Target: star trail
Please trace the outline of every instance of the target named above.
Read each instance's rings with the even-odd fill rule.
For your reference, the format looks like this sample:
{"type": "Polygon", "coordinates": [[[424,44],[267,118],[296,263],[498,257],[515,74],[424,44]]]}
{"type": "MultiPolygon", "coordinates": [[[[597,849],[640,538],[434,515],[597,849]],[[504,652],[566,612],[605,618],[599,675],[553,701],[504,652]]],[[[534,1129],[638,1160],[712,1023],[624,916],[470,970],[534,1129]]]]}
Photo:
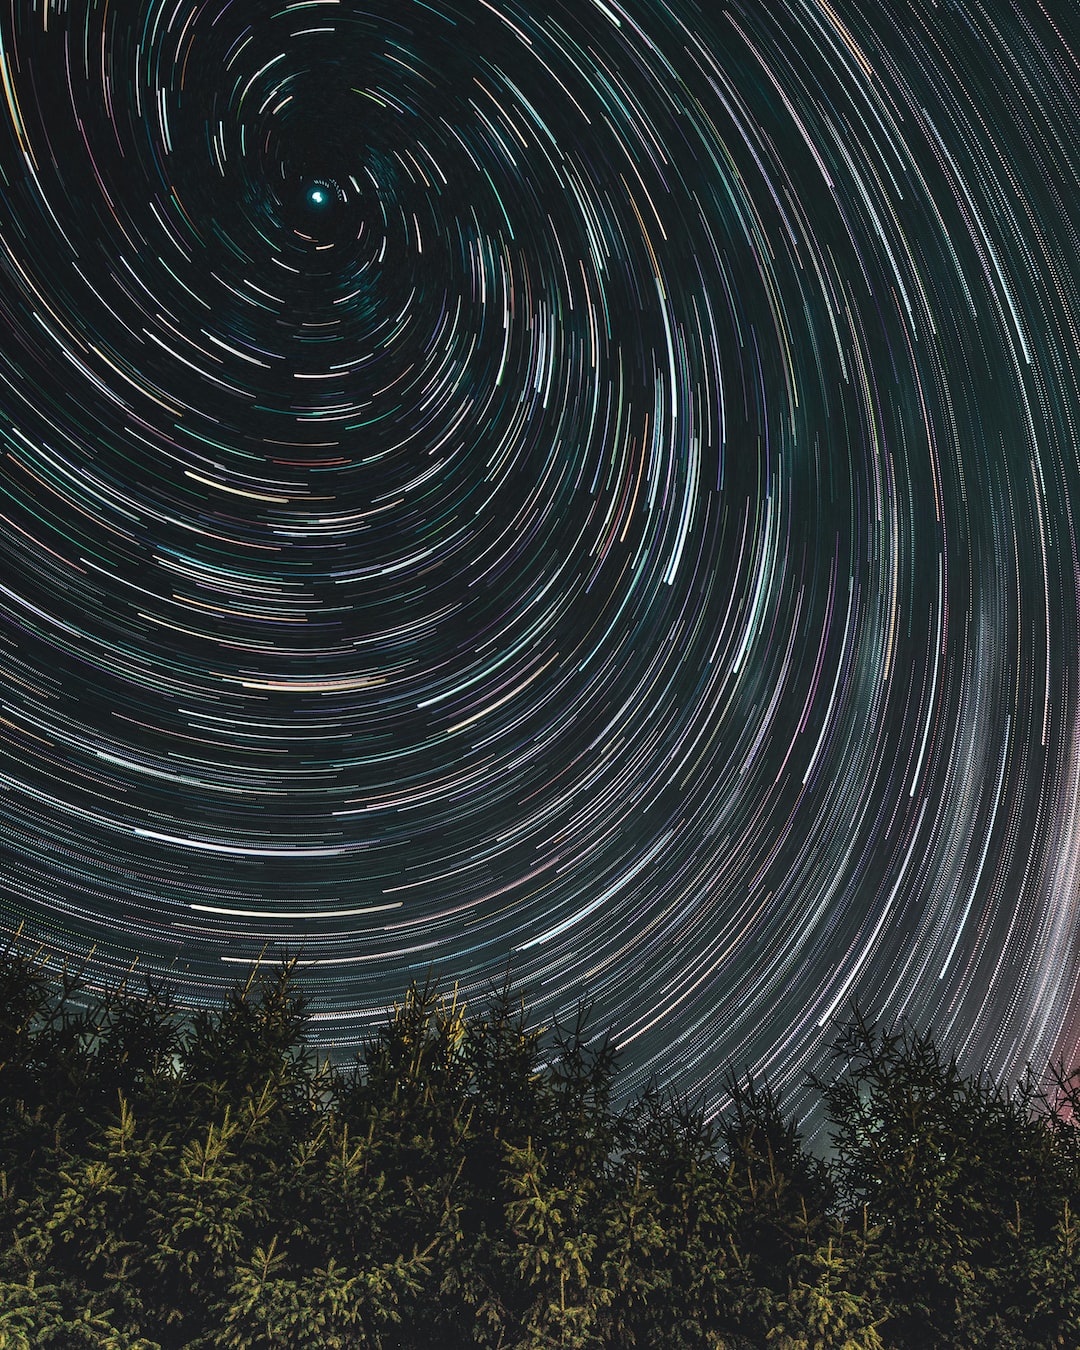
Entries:
{"type": "Polygon", "coordinates": [[[409,982],[432,970],[472,999],[510,972],[538,1016],[566,1013],[584,994],[623,1047],[628,1091],[653,1077],[718,1101],[721,1067],[751,1065],[795,1093],[856,999],[871,1017],[929,1027],[964,1060],[1009,1075],[1080,1043],[1080,570],[1072,512],[1080,484],[1080,68],[1074,7],[1054,0],[564,0],[4,0],[0,15],[0,867],[3,927],[111,982],[130,968],[175,980],[189,1005],[212,1002],[256,961],[300,953],[320,1044],[353,1047],[409,982]]]}

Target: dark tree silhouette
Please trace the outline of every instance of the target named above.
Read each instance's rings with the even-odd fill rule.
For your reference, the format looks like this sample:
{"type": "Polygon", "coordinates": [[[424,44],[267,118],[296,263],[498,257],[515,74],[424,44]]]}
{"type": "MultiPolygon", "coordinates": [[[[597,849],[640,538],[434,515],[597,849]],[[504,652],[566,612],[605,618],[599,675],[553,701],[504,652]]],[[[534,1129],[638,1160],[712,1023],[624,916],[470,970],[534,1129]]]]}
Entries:
{"type": "Polygon", "coordinates": [[[0,1350],[258,1350],[435,1350],[606,1347],[610,1350],[858,1350],[1080,1346],[1080,1241],[1075,1219],[1080,1156],[1073,1116],[1080,1103],[1078,1080],[1058,1066],[1044,1092],[1029,1077],[1010,1094],[983,1077],[967,1078],[922,1035],[873,1029],[857,1013],[836,1042],[837,1074],[815,1081],[832,1121],[834,1158],[814,1158],[767,1084],[728,1075],[729,1111],[712,1121],[701,1104],[653,1089],[617,1110],[618,1054],[610,1038],[590,1039],[586,1008],[567,1027],[533,1028],[508,983],[475,1010],[428,984],[411,986],[353,1065],[331,1068],[310,1049],[299,967],[258,971],[215,1011],[184,1015],[167,988],[121,988],[96,996],[68,971],[53,976],[42,959],[9,951],[0,957],[0,1350]]]}

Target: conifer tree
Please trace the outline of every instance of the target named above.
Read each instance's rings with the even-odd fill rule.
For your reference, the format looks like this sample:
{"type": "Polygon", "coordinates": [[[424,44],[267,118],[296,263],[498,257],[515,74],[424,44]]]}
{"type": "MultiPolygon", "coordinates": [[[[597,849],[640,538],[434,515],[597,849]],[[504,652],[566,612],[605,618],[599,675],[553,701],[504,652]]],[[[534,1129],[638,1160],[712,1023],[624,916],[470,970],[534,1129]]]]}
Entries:
{"type": "Polygon", "coordinates": [[[923,1034],[875,1029],[857,1015],[836,1040],[837,1072],[814,1081],[833,1123],[833,1160],[814,1157],[768,1084],[728,1075],[725,1114],[654,1088],[620,1105],[618,1052],[610,1037],[590,1033],[586,1006],[565,1026],[533,1027],[509,982],[471,1009],[430,981],[410,987],[352,1064],[329,1066],[310,1047],[300,967],[258,969],[217,1008],[184,1015],[166,987],[88,990],[75,973],[11,951],[0,955],[0,1350],[434,1350],[902,1350],[1080,1346],[1080,1080],[1058,1065],[1044,1090],[1029,1076],[1008,1094],[984,1076],[967,1077],[923,1034]]]}

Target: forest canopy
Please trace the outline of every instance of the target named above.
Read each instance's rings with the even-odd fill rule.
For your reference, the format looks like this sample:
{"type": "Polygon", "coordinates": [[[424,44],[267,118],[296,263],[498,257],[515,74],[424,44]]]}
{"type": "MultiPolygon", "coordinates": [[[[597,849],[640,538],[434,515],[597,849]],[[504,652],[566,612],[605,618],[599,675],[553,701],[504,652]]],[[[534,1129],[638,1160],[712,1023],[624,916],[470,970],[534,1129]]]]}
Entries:
{"type": "Polygon", "coordinates": [[[669,1350],[905,1350],[1080,1346],[1080,1141],[1073,1123],[1080,1087],[1062,1066],[1007,1090],[984,1076],[966,1077],[926,1034],[874,1027],[856,1012],[836,1040],[831,1072],[811,1081],[827,1111],[833,1148],[828,1162],[812,1154],[769,1086],[730,1073],[723,1084],[732,1106],[715,1120],[698,1104],[654,1088],[619,1106],[619,1055],[612,1039],[587,1037],[585,1011],[569,1027],[533,1027],[509,985],[474,1009],[429,984],[411,986],[352,1064],[333,1066],[311,1048],[301,968],[260,969],[213,1011],[183,1012],[168,986],[122,987],[96,995],[37,955],[0,955],[0,1350],[166,1350],[381,1347],[385,1350],[546,1350],[551,1347],[669,1350]]]}

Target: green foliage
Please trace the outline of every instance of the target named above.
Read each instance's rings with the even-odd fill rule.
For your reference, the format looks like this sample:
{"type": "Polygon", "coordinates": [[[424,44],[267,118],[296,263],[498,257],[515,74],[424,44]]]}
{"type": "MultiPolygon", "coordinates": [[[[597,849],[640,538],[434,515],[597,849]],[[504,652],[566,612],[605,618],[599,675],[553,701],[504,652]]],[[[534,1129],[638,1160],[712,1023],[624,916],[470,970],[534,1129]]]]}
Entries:
{"type": "Polygon", "coordinates": [[[728,1110],[714,1121],[703,1105],[653,1090],[617,1109],[618,1056],[610,1039],[590,1036],[585,1008],[565,1027],[533,1028],[507,985],[475,1012],[428,984],[410,988],[352,1066],[331,1068],[307,1044],[305,1000],[293,966],[258,972],[217,1009],[184,1017],[165,988],[90,993],[73,974],[9,952],[0,957],[0,1350],[292,1350],[592,1350],[927,1350],[1080,1346],[1079,1080],[1059,1066],[1046,1093],[1028,1078],[1010,1095],[983,1078],[968,1079],[923,1036],[874,1030],[857,1016],[835,1044],[839,1073],[816,1083],[832,1119],[834,1160],[815,1159],[767,1084],[727,1077],[728,1110]]]}
{"type": "MultiPolygon", "coordinates": [[[[1078,1255],[1070,1217],[1080,1182],[1075,1130],[1062,1106],[1037,1089],[1029,1073],[1011,1094],[984,1077],[963,1076],[954,1059],[944,1060],[931,1038],[904,1027],[898,1032],[876,1031],[857,1015],[833,1048],[847,1069],[831,1082],[816,1081],[834,1122],[835,1176],[841,1199],[850,1211],[862,1207],[885,1236],[879,1272],[890,1345],[913,1350],[929,1344],[990,1348],[1080,1344],[1075,1287],[1078,1255]]],[[[1073,1081],[1058,1074],[1058,1088],[1067,1091],[1073,1081]]]]}
{"type": "Polygon", "coordinates": [[[826,1246],[799,1255],[789,1276],[788,1291],[774,1306],[772,1316],[773,1324],[766,1337],[767,1344],[777,1350],[882,1350],[883,1344],[874,1315],[875,1301],[866,1293],[857,1255],[845,1257],[842,1253],[843,1244],[831,1236],[826,1246]]]}

